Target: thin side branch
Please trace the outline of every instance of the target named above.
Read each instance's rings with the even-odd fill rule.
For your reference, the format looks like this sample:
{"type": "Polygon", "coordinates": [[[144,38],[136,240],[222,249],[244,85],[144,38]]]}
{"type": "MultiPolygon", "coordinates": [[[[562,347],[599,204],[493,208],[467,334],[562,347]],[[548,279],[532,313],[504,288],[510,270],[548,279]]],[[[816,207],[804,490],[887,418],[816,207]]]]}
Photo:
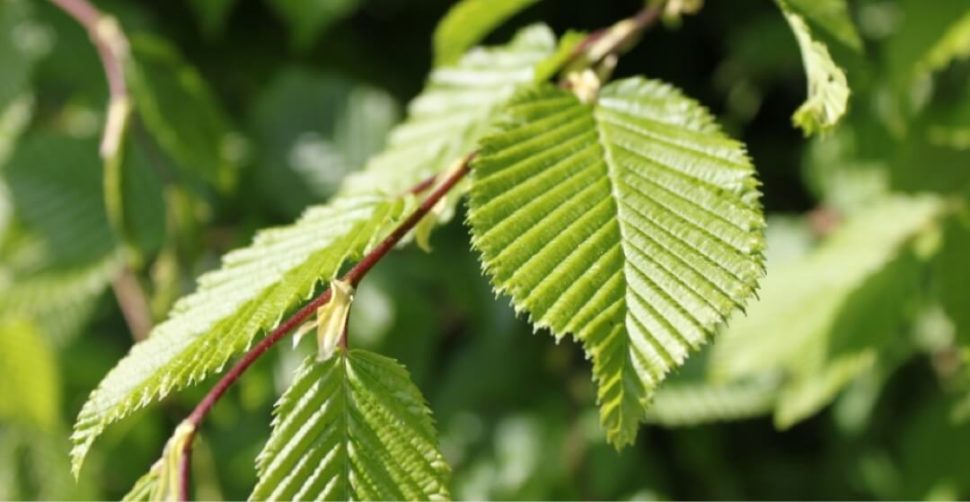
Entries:
{"type": "MultiPolygon", "coordinates": [[[[188,500],[193,439],[200,425],[214,405],[252,364],[271,347],[314,314],[318,308],[330,301],[333,292],[328,288],[292,315],[252,348],[222,377],[185,420],[192,426],[192,431],[184,443],[180,466],[180,500],[188,500]]],[[[419,206],[357,264],[343,276],[342,280],[356,287],[368,272],[388,254],[400,240],[412,230],[417,224],[469,171],[474,154],[470,154],[464,158],[460,165],[438,184],[419,206]]]]}
{"type": "MultiPolygon", "coordinates": [[[[116,181],[121,159],[119,153],[131,108],[124,67],[129,51],[128,41],[114,17],[104,14],[87,0],[50,0],[53,4],[77,21],[88,32],[102,63],[109,90],[109,100],[100,147],[100,155],[105,160],[105,179],[116,181]]],[[[145,339],[152,328],[153,322],[146,294],[130,266],[126,265],[112,281],[112,289],[132,336],[136,342],[145,339]]],[[[112,224],[117,227],[120,208],[120,201],[106,184],[106,204],[112,224]]]]}
{"type": "Polygon", "coordinates": [[[146,295],[133,271],[127,266],[121,269],[113,279],[111,284],[114,295],[133,338],[137,342],[144,340],[150,332],[153,326],[151,311],[146,295]]]}
{"type": "Polygon", "coordinates": [[[130,100],[125,77],[124,64],[128,57],[129,47],[127,39],[114,18],[102,13],[87,0],[49,0],[55,5],[72,17],[87,31],[96,48],[103,66],[109,89],[109,102],[106,122],[101,144],[101,156],[107,158],[118,151],[130,108],[130,100]]]}

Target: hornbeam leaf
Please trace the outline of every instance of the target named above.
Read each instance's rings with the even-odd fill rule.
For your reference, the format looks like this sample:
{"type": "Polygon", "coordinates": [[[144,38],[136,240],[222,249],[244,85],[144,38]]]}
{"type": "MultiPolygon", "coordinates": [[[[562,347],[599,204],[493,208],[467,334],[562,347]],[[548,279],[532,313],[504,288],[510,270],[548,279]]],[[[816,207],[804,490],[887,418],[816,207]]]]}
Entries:
{"type": "Polygon", "coordinates": [[[257,459],[258,482],[250,498],[254,500],[437,500],[449,498],[447,485],[450,469],[438,449],[436,435],[430,413],[420,392],[411,382],[407,370],[394,360],[363,350],[341,351],[323,363],[309,357],[298,371],[294,382],[277,404],[271,437],[257,459]]]}
{"type": "Polygon", "coordinates": [[[165,323],[157,325],[147,340],[136,345],[103,380],[84,405],[75,424],[72,455],[73,469],[76,475],[91,444],[106,426],[123,418],[140,408],[219,369],[233,356],[248,347],[256,336],[274,327],[282,316],[310,296],[321,282],[333,278],[346,260],[358,258],[393,227],[405,209],[404,200],[373,196],[357,196],[337,200],[328,205],[311,208],[293,225],[261,232],[250,246],[227,254],[220,269],[201,276],[197,291],[177,302],[165,323]]]}
{"type": "Polygon", "coordinates": [[[496,289],[511,296],[516,310],[528,312],[537,327],[550,329],[557,339],[571,332],[592,356],[602,423],[611,442],[618,447],[633,441],[654,387],[708,339],[715,328],[751,297],[762,272],[763,219],[753,168],[742,145],[724,136],[705,109],[665,83],[636,78],[615,82],[602,88],[597,104],[586,105],[567,92],[549,84],[533,87],[512,99],[494,134],[484,139],[473,170],[469,217],[474,242],[496,289]]]}
{"type": "Polygon", "coordinates": [[[784,0],[777,0],[790,26],[799,46],[808,81],[808,98],[796,111],[792,118],[794,124],[802,129],[806,136],[829,130],[837,124],[845,114],[847,110],[850,91],[845,73],[833,60],[826,45],[814,38],[810,29],[803,17],[793,11],[784,0]]]}
{"type": "Polygon", "coordinates": [[[387,193],[398,195],[426,178],[439,174],[473,150],[479,138],[486,132],[499,106],[521,86],[533,82],[536,67],[554,53],[556,46],[555,37],[549,28],[542,24],[522,29],[506,46],[472,50],[455,65],[438,68],[431,75],[425,91],[409,104],[407,120],[391,132],[385,151],[370,160],[363,171],[347,177],[343,193],[369,192],[378,187],[387,193]]]}

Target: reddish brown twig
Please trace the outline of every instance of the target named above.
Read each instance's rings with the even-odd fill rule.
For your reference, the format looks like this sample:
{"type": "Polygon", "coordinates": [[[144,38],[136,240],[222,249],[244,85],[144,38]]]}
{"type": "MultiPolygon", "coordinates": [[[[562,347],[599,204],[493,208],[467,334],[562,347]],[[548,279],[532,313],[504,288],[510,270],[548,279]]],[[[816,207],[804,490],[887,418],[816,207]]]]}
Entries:
{"type": "MultiPolygon", "coordinates": [[[[251,365],[267,350],[314,314],[319,307],[330,301],[333,292],[328,288],[287,319],[246,353],[215,385],[185,420],[193,426],[191,432],[184,444],[180,466],[180,500],[188,500],[192,447],[194,436],[203,420],[214,405],[251,365]]],[[[343,276],[342,280],[356,287],[367,273],[389,253],[398,242],[413,229],[418,222],[468,173],[474,154],[469,154],[458,167],[442,180],[417,208],[359,262],[343,276]]]]}

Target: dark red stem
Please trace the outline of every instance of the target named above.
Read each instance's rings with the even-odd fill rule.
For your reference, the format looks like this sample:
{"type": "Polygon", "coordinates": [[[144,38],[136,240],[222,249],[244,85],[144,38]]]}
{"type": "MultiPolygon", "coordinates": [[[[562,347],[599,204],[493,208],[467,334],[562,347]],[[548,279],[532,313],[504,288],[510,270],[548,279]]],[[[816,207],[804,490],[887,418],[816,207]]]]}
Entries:
{"type": "MultiPolygon", "coordinates": [[[[333,292],[328,288],[287,319],[246,353],[215,385],[185,420],[194,426],[184,444],[180,467],[180,500],[187,501],[190,481],[191,456],[194,436],[206,416],[215,404],[251,365],[272,346],[313,315],[318,308],[330,301],[333,292]]],[[[450,173],[425,199],[421,205],[417,208],[359,262],[343,276],[342,280],[356,287],[368,272],[390,252],[394,247],[469,171],[474,154],[467,155],[458,168],[450,173]]],[[[422,185],[426,187],[432,183],[425,181],[410,192],[419,192],[422,185]]]]}

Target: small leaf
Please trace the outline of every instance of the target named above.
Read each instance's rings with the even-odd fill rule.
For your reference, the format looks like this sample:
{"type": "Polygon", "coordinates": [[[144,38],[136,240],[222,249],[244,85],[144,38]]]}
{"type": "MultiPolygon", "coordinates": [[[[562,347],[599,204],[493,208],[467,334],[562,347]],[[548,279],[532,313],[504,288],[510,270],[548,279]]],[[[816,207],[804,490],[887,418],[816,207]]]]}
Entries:
{"type": "Polygon", "coordinates": [[[742,145],[724,136],[705,109],[666,84],[634,77],[604,86],[596,104],[585,105],[569,92],[549,84],[521,92],[510,102],[494,133],[484,139],[474,165],[468,212],[474,243],[495,289],[511,296],[516,310],[528,312],[537,328],[548,328],[558,338],[572,332],[592,359],[602,423],[612,444],[619,446],[633,442],[653,390],[696,349],[703,345],[724,318],[750,298],[762,273],[762,217],[753,169],[742,145]]]}
{"type": "Polygon", "coordinates": [[[806,136],[830,130],[841,120],[847,110],[850,92],[844,71],[834,62],[826,45],[813,37],[810,29],[801,16],[789,10],[784,0],[777,0],[794,34],[799,46],[808,81],[808,96],[806,100],[793,115],[793,123],[804,131],[806,136]]]}
{"type": "Polygon", "coordinates": [[[166,501],[173,502],[180,500],[181,470],[181,465],[184,455],[184,448],[186,444],[194,434],[195,426],[184,420],[176,429],[172,436],[166,443],[161,457],[144,476],[139,479],[123,500],[128,501],[166,501]]]}
{"type": "Polygon", "coordinates": [[[521,11],[540,1],[538,0],[461,0],[453,6],[439,23],[434,34],[434,42],[435,66],[452,65],[469,49],[478,43],[497,27],[521,11]]]}
{"type": "Polygon", "coordinates": [[[338,350],[335,356],[323,362],[308,358],[297,372],[296,379],[277,404],[271,437],[257,459],[258,481],[250,500],[440,500],[449,498],[447,487],[450,470],[437,447],[437,440],[430,413],[420,392],[411,382],[406,369],[394,360],[362,350],[338,350]]]}
{"type": "Polygon", "coordinates": [[[332,293],[331,300],[317,311],[317,327],[318,361],[325,361],[332,357],[346,331],[347,320],[354,297],[354,287],[347,282],[340,280],[335,280],[329,285],[332,293]]]}

